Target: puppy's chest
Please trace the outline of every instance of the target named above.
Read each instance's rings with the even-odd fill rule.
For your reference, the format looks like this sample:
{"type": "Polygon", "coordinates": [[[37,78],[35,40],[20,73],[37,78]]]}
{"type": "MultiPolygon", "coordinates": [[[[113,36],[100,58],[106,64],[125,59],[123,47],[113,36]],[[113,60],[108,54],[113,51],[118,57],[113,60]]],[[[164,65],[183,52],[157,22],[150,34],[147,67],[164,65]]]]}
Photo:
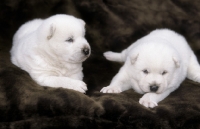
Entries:
{"type": "Polygon", "coordinates": [[[68,76],[72,74],[72,72],[71,71],[66,69],[67,68],[61,68],[57,70],[54,71],[56,72],[58,76],[68,76]]]}
{"type": "Polygon", "coordinates": [[[73,64],[61,63],[58,61],[52,61],[51,63],[49,60],[47,64],[46,62],[42,60],[41,63],[40,61],[38,67],[39,65],[41,69],[45,71],[49,74],[55,76],[61,76],[70,77],[80,73],[82,71],[82,67],[81,65],[73,64]]]}
{"type": "Polygon", "coordinates": [[[50,71],[51,71],[57,76],[61,76],[70,77],[75,75],[76,74],[80,73],[81,72],[81,68],[77,67],[53,67],[55,68],[51,68],[50,71]]]}
{"type": "Polygon", "coordinates": [[[69,77],[73,75],[78,73],[80,71],[78,69],[74,69],[62,68],[56,68],[51,70],[58,76],[64,76],[69,77]]]}

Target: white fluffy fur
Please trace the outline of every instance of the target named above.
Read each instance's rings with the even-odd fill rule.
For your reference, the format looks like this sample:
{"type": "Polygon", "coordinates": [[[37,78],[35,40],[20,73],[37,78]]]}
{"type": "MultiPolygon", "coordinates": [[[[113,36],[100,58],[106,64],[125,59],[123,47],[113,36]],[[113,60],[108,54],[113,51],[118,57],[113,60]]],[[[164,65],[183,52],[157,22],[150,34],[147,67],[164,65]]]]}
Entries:
{"type": "Polygon", "coordinates": [[[135,90],[135,91],[144,95],[138,102],[146,107],[150,107],[152,108],[156,106],[158,102],[162,100],[166,97],[173,91],[179,87],[182,82],[186,77],[196,82],[200,82],[200,67],[198,63],[197,59],[193,52],[187,43],[184,37],[178,34],[173,31],[166,29],[159,29],[154,31],[153,31],[148,35],[138,40],[126,49],[119,53],[109,51],[104,53],[104,55],[109,61],[125,62],[125,63],[120,70],[112,80],[109,86],[103,88],[100,92],[107,93],[119,93],[123,91],[127,90],[131,88],[135,90]],[[152,92],[149,87],[153,85],[159,86],[157,92],[152,92]]]}
{"type": "Polygon", "coordinates": [[[41,19],[36,19],[28,22],[21,26],[14,36],[13,41],[13,45],[11,51],[11,59],[12,63],[16,65],[22,69],[28,72],[33,79],[39,84],[43,86],[57,87],[61,87],[75,90],[84,93],[87,89],[86,84],[82,80],[83,76],[82,69],[82,63],[85,59],[89,57],[90,53],[90,47],[88,43],[84,37],[85,33],[85,27],[84,29],[85,22],[70,15],[58,14],[43,20],[41,19]],[[84,50],[87,50],[87,54],[84,54],[84,50]]]}

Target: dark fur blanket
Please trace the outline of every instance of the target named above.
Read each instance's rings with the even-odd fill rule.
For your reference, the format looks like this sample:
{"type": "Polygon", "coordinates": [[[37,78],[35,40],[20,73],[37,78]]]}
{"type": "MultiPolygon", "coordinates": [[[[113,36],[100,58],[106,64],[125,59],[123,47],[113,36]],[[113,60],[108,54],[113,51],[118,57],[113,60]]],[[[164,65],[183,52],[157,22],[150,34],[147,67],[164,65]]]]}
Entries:
{"type": "Polygon", "coordinates": [[[115,129],[145,129],[149,128],[158,129],[195,129],[200,128],[200,84],[187,80],[182,83],[179,89],[169,95],[167,98],[160,102],[158,106],[152,109],[148,109],[138,103],[139,99],[142,95],[135,93],[132,89],[119,94],[103,94],[99,92],[103,86],[107,86],[112,78],[118,71],[122,64],[107,61],[103,56],[102,53],[108,50],[116,51],[117,52],[122,50],[139,38],[147,34],[151,31],[157,28],[169,28],[174,30],[185,36],[190,45],[200,60],[200,4],[198,0],[1,0],[0,7],[0,129],[67,129],[71,128],[88,129],[115,129]],[[9,51],[11,47],[13,35],[20,25],[29,20],[36,18],[45,18],[58,13],[70,14],[83,19],[86,23],[86,37],[92,48],[92,54],[87,61],[83,63],[84,80],[87,84],[89,89],[86,95],[75,91],[61,88],[56,88],[42,87],[36,84],[30,77],[28,73],[11,64],[9,51]]]}

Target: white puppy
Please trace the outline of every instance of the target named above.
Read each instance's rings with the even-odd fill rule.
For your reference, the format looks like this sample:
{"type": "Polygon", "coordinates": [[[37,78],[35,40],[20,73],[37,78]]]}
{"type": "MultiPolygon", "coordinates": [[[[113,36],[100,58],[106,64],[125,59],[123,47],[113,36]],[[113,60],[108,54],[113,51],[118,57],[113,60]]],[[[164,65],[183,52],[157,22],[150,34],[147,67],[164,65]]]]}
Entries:
{"type": "Polygon", "coordinates": [[[173,31],[166,29],[159,29],[152,32],[148,35],[138,40],[126,49],[119,53],[109,52],[105,52],[104,55],[108,60],[121,62],[125,62],[125,63],[120,70],[112,80],[109,86],[103,88],[100,92],[107,93],[119,93],[123,91],[127,90],[131,88],[135,90],[135,91],[144,95],[138,102],[146,107],[150,107],[152,108],[156,106],[158,102],[162,100],[166,97],[173,91],[179,87],[183,80],[187,77],[193,81],[200,82],[200,67],[197,61],[197,59],[193,52],[187,43],[184,37],[178,34],[173,31]]]}
{"type": "Polygon", "coordinates": [[[28,72],[33,79],[40,85],[44,86],[57,87],[61,87],[75,90],[84,93],[87,89],[86,84],[82,80],[83,76],[82,69],[82,62],[88,58],[90,54],[90,47],[88,43],[84,37],[85,33],[85,27],[84,29],[85,22],[70,15],[58,14],[43,20],[41,19],[36,19],[28,22],[21,26],[14,36],[13,41],[13,45],[11,51],[11,59],[12,63],[16,65],[22,69],[28,72]]]}

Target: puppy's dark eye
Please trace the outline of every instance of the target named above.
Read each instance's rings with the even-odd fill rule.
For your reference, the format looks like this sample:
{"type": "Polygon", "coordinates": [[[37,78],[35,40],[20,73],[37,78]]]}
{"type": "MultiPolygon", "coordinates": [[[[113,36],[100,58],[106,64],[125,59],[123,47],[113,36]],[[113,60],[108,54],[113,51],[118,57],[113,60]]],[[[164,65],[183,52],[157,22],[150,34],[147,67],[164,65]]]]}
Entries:
{"type": "Polygon", "coordinates": [[[162,75],[164,75],[168,72],[166,71],[164,71],[163,70],[162,75]]]}
{"type": "Polygon", "coordinates": [[[143,73],[148,74],[149,73],[148,70],[144,69],[146,70],[143,70],[143,73]]]}
{"type": "Polygon", "coordinates": [[[73,37],[69,37],[66,41],[71,43],[75,41],[74,40],[73,37]]]}

